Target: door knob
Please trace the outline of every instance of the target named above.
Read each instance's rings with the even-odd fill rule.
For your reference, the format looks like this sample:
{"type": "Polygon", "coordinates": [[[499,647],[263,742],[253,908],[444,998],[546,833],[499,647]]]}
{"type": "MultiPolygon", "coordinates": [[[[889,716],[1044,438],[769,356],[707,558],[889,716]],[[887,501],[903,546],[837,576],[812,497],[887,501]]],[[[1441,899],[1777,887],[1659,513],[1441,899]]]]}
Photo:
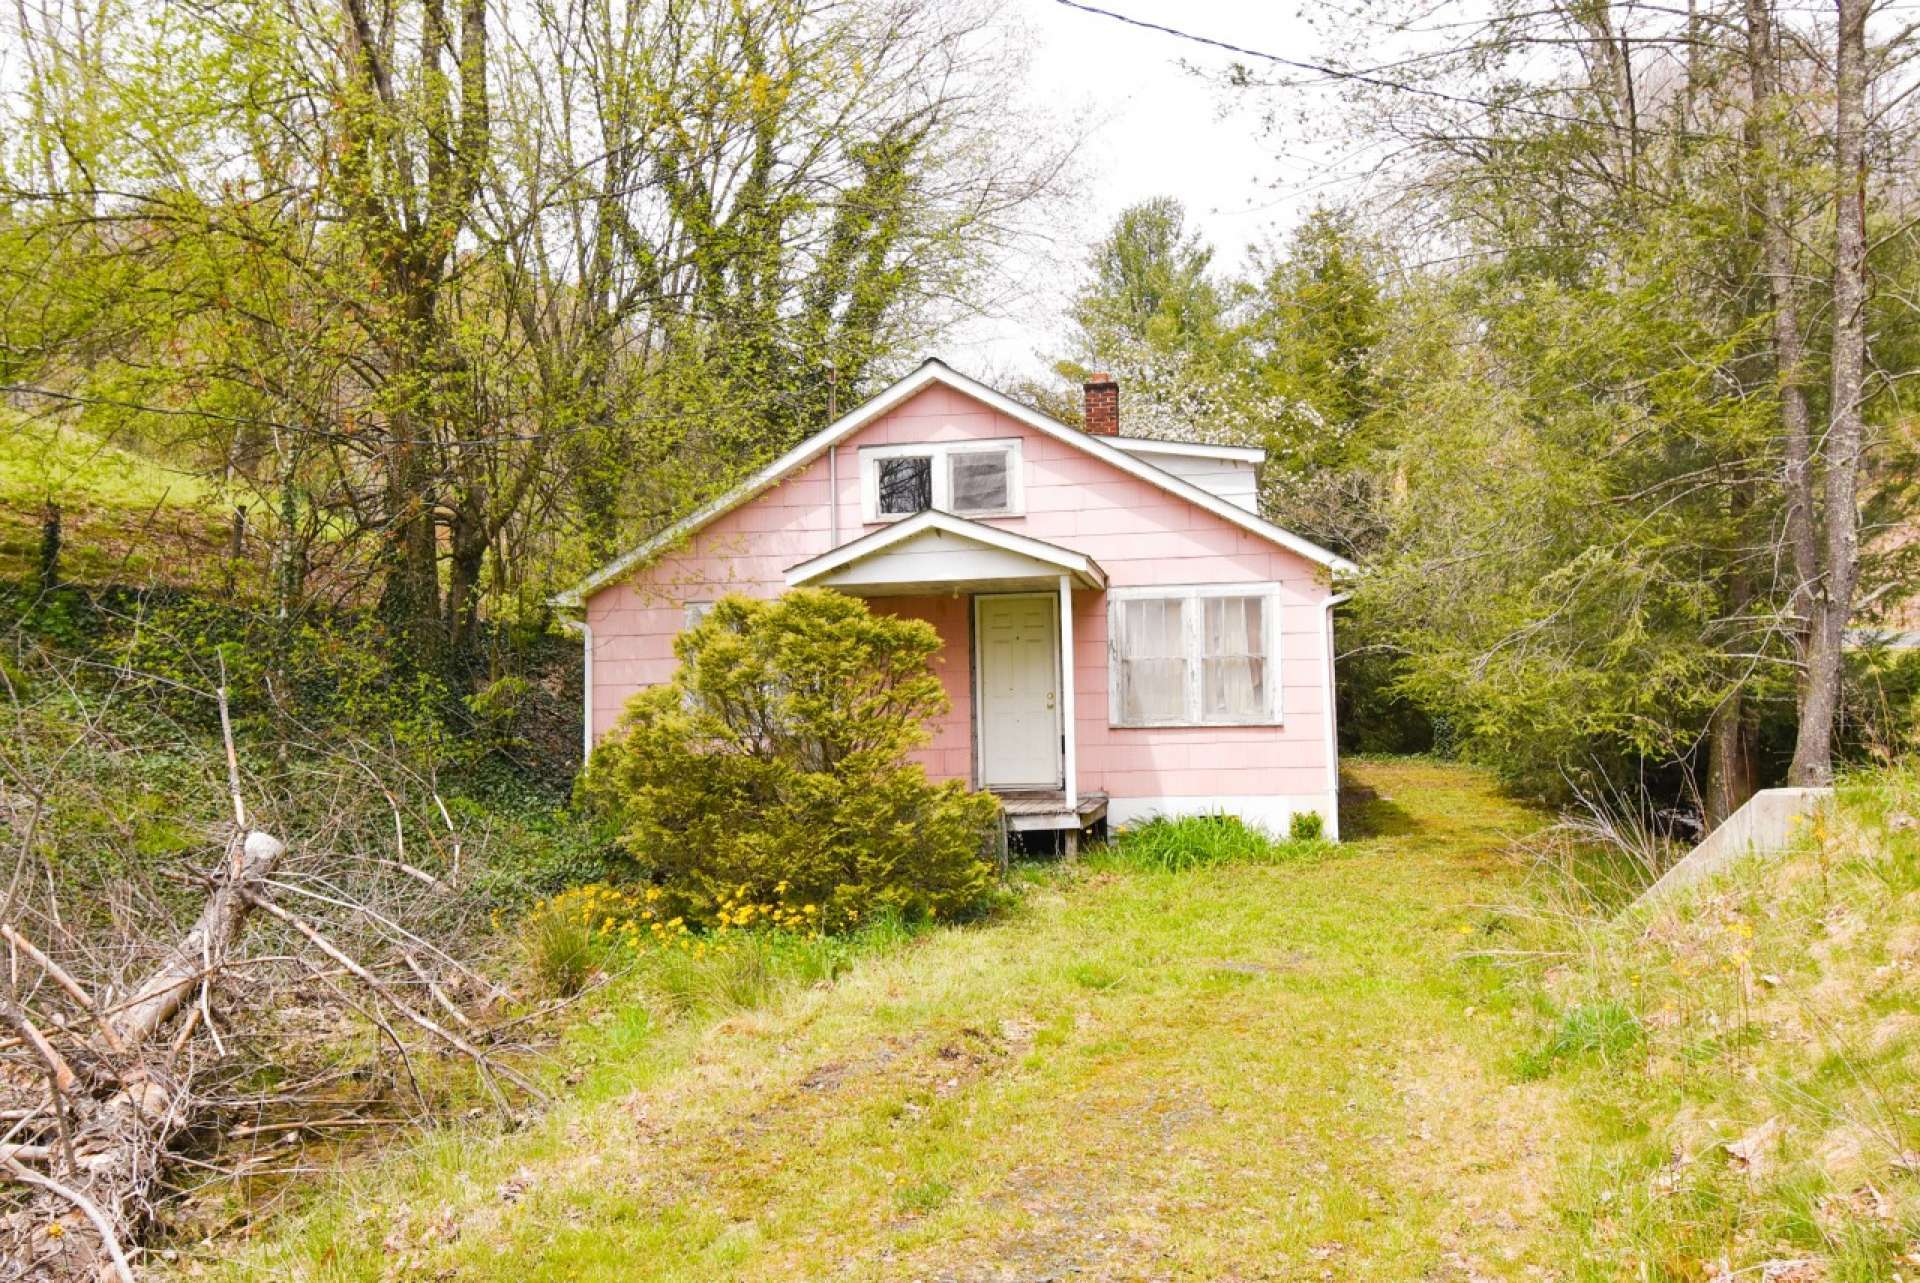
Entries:
{"type": "Polygon", "coordinates": [[[1055,708],[1056,698],[1056,694],[1050,691],[1047,696],[1046,701],[1046,706],[1050,709],[1055,708]]]}

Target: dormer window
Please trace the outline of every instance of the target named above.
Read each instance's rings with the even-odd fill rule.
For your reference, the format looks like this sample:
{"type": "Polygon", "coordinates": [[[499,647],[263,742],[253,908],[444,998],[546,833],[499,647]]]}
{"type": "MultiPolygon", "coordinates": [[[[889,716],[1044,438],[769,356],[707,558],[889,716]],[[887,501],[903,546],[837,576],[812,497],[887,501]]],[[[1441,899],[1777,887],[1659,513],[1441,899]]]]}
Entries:
{"type": "Polygon", "coordinates": [[[1013,516],[1021,512],[1020,440],[1019,439],[867,447],[860,450],[865,516],[870,523],[898,520],[930,508],[965,517],[1013,516]]]}

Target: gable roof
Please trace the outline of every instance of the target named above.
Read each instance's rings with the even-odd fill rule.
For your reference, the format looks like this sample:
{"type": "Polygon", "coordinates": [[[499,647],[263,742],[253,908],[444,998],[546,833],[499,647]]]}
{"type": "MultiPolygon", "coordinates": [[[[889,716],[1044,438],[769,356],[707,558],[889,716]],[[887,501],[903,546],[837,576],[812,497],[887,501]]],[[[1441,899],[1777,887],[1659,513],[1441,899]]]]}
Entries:
{"type": "Polygon", "coordinates": [[[633,548],[550,600],[556,605],[571,608],[685,536],[755,498],[838,443],[931,385],[942,384],[1044,435],[1076,447],[1127,474],[1144,481],[1338,574],[1358,572],[1354,563],[1148,462],[1096,435],[1065,425],[930,357],[912,372],[771,462],[731,490],[633,548]]]}
{"type": "Polygon", "coordinates": [[[1106,572],[1088,555],[1042,540],[929,508],[853,540],[827,552],[789,567],[785,574],[789,587],[802,586],[880,553],[909,544],[926,534],[949,535],[964,543],[1008,553],[1078,579],[1084,587],[1099,589],[1106,587],[1106,572]]]}

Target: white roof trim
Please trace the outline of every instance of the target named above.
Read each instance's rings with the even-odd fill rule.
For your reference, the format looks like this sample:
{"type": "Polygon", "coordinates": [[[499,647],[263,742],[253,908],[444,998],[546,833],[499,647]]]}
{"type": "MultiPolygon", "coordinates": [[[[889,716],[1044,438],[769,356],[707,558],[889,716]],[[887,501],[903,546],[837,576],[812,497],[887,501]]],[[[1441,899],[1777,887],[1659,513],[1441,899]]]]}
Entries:
{"type": "Polygon", "coordinates": [[[1107,580],[1104,571],[1089,556],[1042,540],[930,509],[788,568],[785,579],[790,587],[802,586],[930,530],[946,534],[1028,558],[1075,576],[1091,588],[1105,588],[1107,580]]]}
{"type": "Polygon", "coordinates": [[[1191,443],[1152,438],[1116,436],[1103,438],[1115,446],[1132,454],[1167,454],[1248,463],[1257,465],[1265,461],[1267,454],[1265,449],[1257,447],[1191,443]]]}
{"type": "Polygon", "coordinates": [[[765,492],[784,477],[933,383],[942,383],[1047,436],[1081,449],[1122,471],[1185,500],[1338,574],[1357,573],[1356,564],[1109,443],[1115,439],[1091,434],[1060,423],[929,357],[912,372],[753,474],[740,485],[627,552],[550,601],[560,607],[577,607],[591,594],[690,533],[765,492]]]}

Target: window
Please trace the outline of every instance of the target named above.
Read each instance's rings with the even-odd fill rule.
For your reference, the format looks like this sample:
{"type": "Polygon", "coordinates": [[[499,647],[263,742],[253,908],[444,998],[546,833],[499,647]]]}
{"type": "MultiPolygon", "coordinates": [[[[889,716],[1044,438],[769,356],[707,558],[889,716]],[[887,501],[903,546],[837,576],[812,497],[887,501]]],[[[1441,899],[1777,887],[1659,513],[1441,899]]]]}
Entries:
{"type": "Polygon", "coordinates": [[[955,451],[948,455],[951,510],[956,513],[1003,513],[1010,507],[1010,452],[1003,450],[955,451]]]}
{"type": "Polygon", "coordinates": [[[684,603],[685,619],[685,628],[689,630],[698,626],[710,612],[714,603],[710,601],[689,601],[684,603]]]}
{"type": "Polygon", "coordinates": [[[909,515],[932,507],[932,458],[922,455],[904,455],[878,460],[878,512],[883,516],[909,515]]]}
{"type": "Polygon", "coordinates": [[[891,521],[931,508],[962,516],[1018,516],[1021,508],[1020,443],[1017,439],[989,441],[874,447],[861,449],[865,513],[868,521],[891,521]]]}
{"type": "Polygon", "coordinates": [[[1222,596],[1197,599],[1203,618],[1201,662],[1201,720],[1209,722],[1237,722],[1263,719],[1267,708],[1264,636],[1264,598],[1255,596],[1222,596]]]}
{"type": "Polygon", "coordinates": [[[1185,693],[1188,682],[1184,602],[1176,598],[1142,598],[1116,602],[1114,653],[1119,676],[1118,721],[1123,724],[1142,725],[1185,721],[1185,693]]]}
{"type": "Polygon", "coordinates": [[[1116,726],[1271,724],[1280,721],[1277,661],[1278,598],[1275,585],[1257,584],[1184,588],[1115,590],[1110,595],[1111,672],[1109,721],[1116,726]]]}

